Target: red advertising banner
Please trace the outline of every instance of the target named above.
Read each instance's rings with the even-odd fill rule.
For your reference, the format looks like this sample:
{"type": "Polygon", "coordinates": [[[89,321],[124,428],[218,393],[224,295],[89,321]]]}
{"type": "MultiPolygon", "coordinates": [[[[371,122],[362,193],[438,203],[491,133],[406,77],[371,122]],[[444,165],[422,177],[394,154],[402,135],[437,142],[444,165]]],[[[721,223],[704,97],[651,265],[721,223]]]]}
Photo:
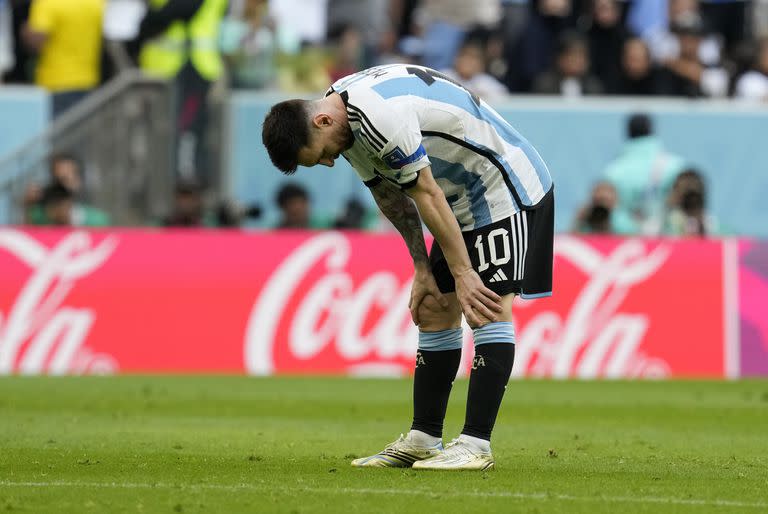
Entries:
{"type": "MultiPolygon", "coordinates": [[[[74,231],[0,229],[0,373],[226,372],[231,373],[410,374],[418,337],[407,307],[412,270],[408,254],[399,236],[332,232],[255,233],[228,231],[74,231]]],[[[517,332],[516,375],[550,377],[632,377],[725,376],[724,341],[723,243],[715,241],[688,241],[585,238],[563,235],[556,238],[555,289],[553,297],[529,301],[516,300],[515,312],[517,332]]],[[[465,362],[471,360],[471,330],[465,330],[465,362]]]]}

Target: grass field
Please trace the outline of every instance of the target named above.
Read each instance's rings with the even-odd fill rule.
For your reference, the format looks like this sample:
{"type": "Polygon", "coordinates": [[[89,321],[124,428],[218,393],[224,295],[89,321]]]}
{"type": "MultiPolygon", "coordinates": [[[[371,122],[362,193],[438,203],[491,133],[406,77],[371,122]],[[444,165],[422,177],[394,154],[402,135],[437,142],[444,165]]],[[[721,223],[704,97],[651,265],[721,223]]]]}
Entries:
{"type": "MultiPolygon", "coordinates": [[[[350,468],[349,459],[377,451],[408,428],[410,387],[408,380],[364,380],[313,378],[177,377],[59,378],[0,378],[0,512],[170,512],[307,512],[452,512],[609,513],[768,512],[768,381],[725,382],[586,382],[514,381],[508,389],[493,442],[498,469],[485,473],[442,473],[407,470],[364,470],[350,468]]],[[[461,428],[467,383],[457,380],[446,424],[446,438],[453,438],[461,428]]]]}

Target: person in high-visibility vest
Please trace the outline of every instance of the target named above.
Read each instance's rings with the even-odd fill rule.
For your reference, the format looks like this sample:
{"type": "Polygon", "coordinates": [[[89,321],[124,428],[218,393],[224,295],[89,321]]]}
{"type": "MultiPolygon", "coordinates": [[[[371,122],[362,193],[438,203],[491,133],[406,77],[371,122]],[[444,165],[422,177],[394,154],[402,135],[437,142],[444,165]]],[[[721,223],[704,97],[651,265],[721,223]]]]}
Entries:
{"type": "Polygon", "coordinates": [[[149,0],[149,8],[141,24],[134,47],[140,47],[138,62],[141,69],[148,76],[176,81],[178,102],[177,123],[178,135],[176,162],[176,171],[183,177],[197,179],[204,183],[209,183],[208,166],[205,160],[204,143],[207,118],[206,101],[211,85],[219,79],[223,71],[223,63],[218,47],[219,28],[228,8],[228,0],[149,0]]]}

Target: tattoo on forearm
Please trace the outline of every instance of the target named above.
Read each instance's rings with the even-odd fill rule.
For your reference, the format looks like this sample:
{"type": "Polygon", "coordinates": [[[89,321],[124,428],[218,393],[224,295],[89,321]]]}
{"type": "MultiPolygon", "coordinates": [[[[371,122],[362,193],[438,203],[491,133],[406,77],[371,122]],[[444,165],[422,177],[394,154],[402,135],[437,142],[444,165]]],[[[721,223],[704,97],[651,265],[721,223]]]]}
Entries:
{"type": "Polygon", "coordinates": [[[415,264],[428,263],[428,256],[419,215],[417,208],[411,199],[401,191],[386,181],[383,181],[371,189],[377,204],[386,217],[390,220],[403,237],[415,264]]]}

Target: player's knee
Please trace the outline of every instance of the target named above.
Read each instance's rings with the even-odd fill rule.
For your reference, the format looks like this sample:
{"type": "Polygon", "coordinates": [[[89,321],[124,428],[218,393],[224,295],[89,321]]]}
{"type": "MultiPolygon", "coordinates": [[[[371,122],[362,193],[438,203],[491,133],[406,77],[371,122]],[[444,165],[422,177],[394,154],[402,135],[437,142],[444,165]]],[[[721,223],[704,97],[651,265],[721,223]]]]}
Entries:
{"type": "Polygon", "coordinates": [[[418,313],[419,325],[421,329],[432,331],[443,330],[457,328],[460,326],[460,313],[455,306],[449,303],[449,307],[444,307],[432,296],[428,294],[422,301],[418,308],[418,313]]]}

